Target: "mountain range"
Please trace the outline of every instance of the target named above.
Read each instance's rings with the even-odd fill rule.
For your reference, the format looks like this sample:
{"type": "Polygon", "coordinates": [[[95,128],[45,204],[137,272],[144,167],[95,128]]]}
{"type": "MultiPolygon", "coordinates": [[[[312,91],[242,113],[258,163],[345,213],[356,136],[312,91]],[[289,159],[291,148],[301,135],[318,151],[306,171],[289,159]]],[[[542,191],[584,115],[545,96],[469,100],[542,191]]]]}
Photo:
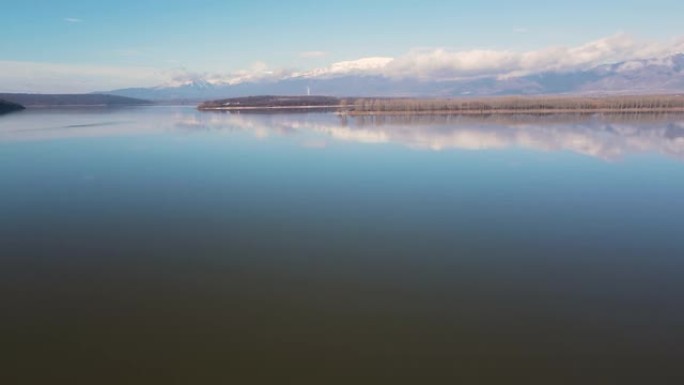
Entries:
{"type": "Polygon", "coordinates": [[[385,75],[378,71],[365,71],[360,65],[374,69],[381,67],[385,62],[383,57],[371,61],[343,66],[326,71],[318,71],[263,78],[246,78],[241,80],[224,81],[208,78],[194,77],[186,81],[149,88],[131,88],[108,91],[107,94],[159,101],[197,101],[254,95],[303,95],[310,94],[336,96],[423,97],[439,97],[517,95],[626,93],[634,94],[655,93],[663,94],[684,92],[684,53],[661,57],[626,61],[596,66],[588,69],[557,72],[548,71],[517,76],[485,76],[473,78],[446,79],[428,79],[416,77],[396,77],[385,75]]]}

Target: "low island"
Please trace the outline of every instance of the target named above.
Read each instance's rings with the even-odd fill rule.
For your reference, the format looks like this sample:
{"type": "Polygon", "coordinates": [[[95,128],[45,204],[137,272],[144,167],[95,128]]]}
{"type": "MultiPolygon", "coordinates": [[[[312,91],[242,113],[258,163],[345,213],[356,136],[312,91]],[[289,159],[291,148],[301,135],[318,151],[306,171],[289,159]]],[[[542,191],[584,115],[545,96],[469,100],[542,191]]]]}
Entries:
{"type": "Polygon", "coordinates": [[[378,114],[543,114],[609,112],[684,112],[684,95],[673,94],[671,95],[611,95],[573,96],[557,95],[511,96],[443,98],[343,98],[323,96],[258,96],[224,99],[205,102],[198,106],[199,110],[237,111],[302,110],[334,110],[341,113],[353,115],[378,114]]]}
{"type": "Polygon", "coordinates": [[[284,110],[315,109],[337,109],[343,107],[343,99],[335,97],[321,96],[279,96],[266,95],[262,96],[255,96],[232,98],[204,102],[197,107],[201,110],[259,110],[280,109],[284,110]]]}

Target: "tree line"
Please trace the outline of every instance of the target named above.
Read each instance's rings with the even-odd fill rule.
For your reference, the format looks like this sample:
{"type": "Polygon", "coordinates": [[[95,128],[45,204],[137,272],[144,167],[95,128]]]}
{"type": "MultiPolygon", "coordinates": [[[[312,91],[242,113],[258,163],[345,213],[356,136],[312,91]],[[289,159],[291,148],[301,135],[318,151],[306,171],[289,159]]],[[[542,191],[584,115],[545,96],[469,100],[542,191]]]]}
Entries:
{"type": "Polygon", "coordinates": [[[514,96],[479,98],[460,98],[446,99],[424,98],[370,98],[348,99],[342,100],[342,106],[351,113],[380,113],[385,112],[394,113],[437,112],[470,113],[519,112],[549,113],[563,111],[661,111],[684,110],[684,95],[621,95],[619,96],[514,96]]]}

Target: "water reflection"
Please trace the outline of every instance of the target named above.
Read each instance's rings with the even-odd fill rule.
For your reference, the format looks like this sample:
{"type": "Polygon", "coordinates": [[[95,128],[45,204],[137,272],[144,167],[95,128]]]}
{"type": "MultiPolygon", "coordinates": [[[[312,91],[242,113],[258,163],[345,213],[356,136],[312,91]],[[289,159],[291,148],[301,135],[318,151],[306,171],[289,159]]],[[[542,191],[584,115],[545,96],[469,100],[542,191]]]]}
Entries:
{"type": "Polygon", "coordinates": [[[453,149],[474,150],[517,148],[544,151],[566,151],[607,160],[616,160],[631,154],[656,153],[684,160],[684,116],[676,114],[581,115],[532,116],[484,116],[400,115],[351,117],[345,116],[269,115],[209,113],[189,115],[176,123],[177,127],[211,129],[240,129],[253,132],[256,137],[263,138],[277,135],[318,134],[335,141],[349,141],[363,143],[397,143],[411,148],[437,151],[453,149]]]}
{"type": "Polygon", "coordinates": [[[658,154],[684,160],[684,114],[668,114],[501,116],[392,115],[380,116],[342,116],[330,113],[260,114],[200,112],[190,108],[143,108],[112,110],[77,110],[31,111],[0,118],[0,142],[128,135],[153,135],[171,132],[190,134],[209,131],[224,134],[238,132],[247,133],[259,139],[278,137],[296,138],[303,147],[324,148],[335,142],[351,142],[371,144],[388,143],[399,144],[412,149],[437,151],[452,150],[491,150],[515,148],[539,151],[565,151],[611,161],[618,160],[628,155],[645,153],[658,154]]]}
{"type": "Polygon", "coordinates": [[[201,113],[189,108],[141,108],[114,110],[27,111],[0,119],[0,173],[2,180],[0,207],[0,302],[3,306],[0,329],[8,369],[34,379],[4,383],[51,383],[78,373],[102,384],[102,372],[114,383],[304,383],[359,382],[353,375],[373,383],[510,383],[512,368],[532,383],[553,383],[578,368],[607,384],[634,382],[633,367],[645,383],[674,383],[652,378],[679,375],[684,344],[684,308],[672,305],[683,302],[684,169],[679,163],[640,159],[616,164],[588,161],[578,156],[529,157],[524,151],[510,151],[493,157],[463,150],[519,148],[549,151],[571,151],[612,160],[630,154],[653,152],[681,159],[682,125],[678,116],[486,117],[391,116],[354,118],[325,114],[258,115],[201,113]],[[304,150],[298,147],[328,148],[327,152],[304,150]]]}

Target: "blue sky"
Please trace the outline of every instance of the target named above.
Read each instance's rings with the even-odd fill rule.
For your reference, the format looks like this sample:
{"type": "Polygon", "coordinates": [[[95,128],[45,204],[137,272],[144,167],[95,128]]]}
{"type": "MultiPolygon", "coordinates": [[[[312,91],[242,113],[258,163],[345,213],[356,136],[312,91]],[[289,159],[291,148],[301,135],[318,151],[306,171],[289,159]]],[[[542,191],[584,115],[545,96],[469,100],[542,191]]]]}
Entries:
{"type": "MultiPolygon", "coordinates": [[[[286,1],[254,0],[250,1],[104,0],[39,1],[33,0],[12,1],[1,0],[3,37],[0,41],[0,69],[6,70],[10,64],[23,68],[10,71],[14,79],[0,78],[0,91],[17,91],[37,86],[31,80],[32,71],[41,75],[53,68],[52,78],[64,78],[66,84],[71,72],[91,73],[103,77],[102,87],[120,85],[111,81],[120,78],[120,83],[153,82],[183,71],[202,73],[230,73],[258,68],[305,70],[327,66],[336,62],[371,57],[400,57],[416,50],[443,48],[452,51],[489,50],[526,52],[556,46],[573,47],[620,33],[648,41],[665,42],[684,35],[681,19],[684,9],[684,1],[595,1],[579,0],[560,3],[552,1],[471,1],[404,0],[286,1]]],[[[95,77],[82,87],[98,87],[95,77]]],[[[60,88],[57,81],[52,87],[60,88]]]]}

